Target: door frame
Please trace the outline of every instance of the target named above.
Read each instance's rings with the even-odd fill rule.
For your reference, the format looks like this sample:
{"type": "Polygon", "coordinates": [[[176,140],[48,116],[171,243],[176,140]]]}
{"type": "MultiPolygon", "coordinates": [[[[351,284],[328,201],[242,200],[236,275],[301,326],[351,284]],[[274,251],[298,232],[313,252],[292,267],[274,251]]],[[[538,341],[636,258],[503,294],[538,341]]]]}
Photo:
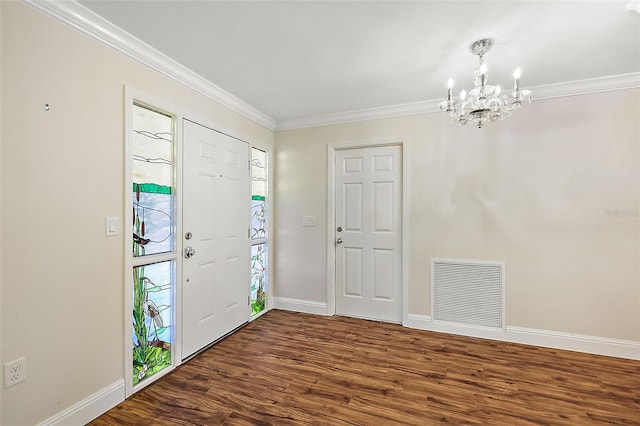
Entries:
{"type": "MultiPolygon", "coordinates": [[[[249,310],[248,323],[256,319],[273,308],[274,266],[275,252],[273,249],[274,222],[273,205],[275,174],[275,165],[276,161],[274,153],[274,146],[249,136],[234,129],[223,125],[201,115],[179,109],[177,116],[179,120],[185,119],[231,137],[247,143],[249,146],[249,152],[254,147],[267,153],[267,177],[268,181],[267,186],[267,193],[268,195],[266,205],[267,227],[267,231],[269,246],[267,273],[268,284],[265,309],[262,313],[252,317],[249,310]]],[[[182,217],[182,202],[180,198],[180,217],[182,217]]],[[[251,190],[249,187],[248,200],[250,200],[251,194],[251,190]]],[[[248,229],[250,226],[250,213],[247,224],[248,229]]],[[[251,248],[251,241],[249,241],[249,255],[251,248]]],[[[182,159],[179,166],[182,167],[182,159]]],[[[248,159],[251,160],[251,154],[248,159]]],[[[250,286],[250,282],[246,285],[250,286]]],[[[182,127],[182,120],[180,124],[182,127]]]]}
{"type": "MultiPolygon", "coordinates": [[[[123,184],[123,209],[119,230],[123,238],[123,276],[124,350],[123,367],[126,398],[170,372],[183,363],[182,354],[182,280],[183,245],[182,230],[183,202],[182,198],[183,148],[183,119],[188,120],[247,143],[250,147],[255,147],[267,152],[270,166],[268,170],[268,194],[274,195],[274,163],[273,146],[245,134],[184,107],[124,84],[123,89],[123,139],[124,143],[123,152],[124,169],[123,184]],[[131,382],[132,366],[132,349],[131,332],[132,314],[130,308],[132,304],[132,288],[130,284],[132,265],[131,252],[132,236],[127,227],[132,208],[131,189],[132,172],[129,163],[131,155],[131,140],[132,110],[134,101],[154,109],[165,112],[174,117],[175,134],[174,155],[175,162],[176,212],[175,230],[176,234],[176,285],[174,291],[175,310],[172,325],[174,329],[174,341],[172,347],[172,365],[157,373],[149,380],[134,387],[131,382]]],[[[273,253],[268,259],[268,282],[266,312],[272,308],[273,302],[274,262],[273,253]]],[[[273,201],[268,201],[266,207],[268,230],[273,230],[273,201]]],[[[252,321],[250,309],[247,309],[247,321],[252,321]]],[[[247,229],[250,225],[250,212],[247,216],[247,229]]],[[[250,200],[250,188],[247,192],[247,200],[250,200]]],[[[250,242],[246,245],[250,255],[250,242]]],[[[248,270],[251,264],[247,264],[248,270]]],[[[246,287],[250,287],[249,281],[246,287]]]]}
{"type": "Polygon", "coordinates": [[[382,147],[387,146],[401,146],[402,182],[401,213],[402,222],[401,233],[401,274],[402,312],[401,319],[403,326],[408,320],[408,252],[408,217],[409,205],[408,190],[409,186],[407,169],[408,145],[406,137],[397,137],[395,138],[373,139],[328,143],[327,152],[327,246],[327,315],[332,316],[336,314],[336,294],[335,263],[336,259],[335,232],[336,225],[335,218],[335,167],[336,151],[353,149],[382,147]]]}

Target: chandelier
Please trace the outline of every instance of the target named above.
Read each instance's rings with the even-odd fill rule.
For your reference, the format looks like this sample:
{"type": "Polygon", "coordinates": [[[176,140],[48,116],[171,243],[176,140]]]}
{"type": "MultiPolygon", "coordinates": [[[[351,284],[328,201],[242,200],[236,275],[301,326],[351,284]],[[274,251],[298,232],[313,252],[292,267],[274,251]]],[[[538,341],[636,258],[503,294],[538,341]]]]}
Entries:
{"type": "Polygon", "coordinates": [[[519,108],[524,101],[530,102],[531,91],[520,89],[520,78],[521,72],[518,67],[514,72],[514,88],[512,92],[501,94],[501,89],[499,85],[494,86],[488,84],[487,66],[483,61],[483,56],[493,47],[493,41],[489,39],[481,39],[471,44],[470,48],[471,52],[479,57],[479,66],[474,71],[474,88],[468,91],[462,90],[458,99],[452,96],[453,81],[450,77],[448,81],[447,99],[439,103],[442,114],[446,112],[452,122],[456,122],[462,126],[472,121],[478,128],[482,128],[487,121],[491,122],[508,116],[514,111],[519,108]]]}

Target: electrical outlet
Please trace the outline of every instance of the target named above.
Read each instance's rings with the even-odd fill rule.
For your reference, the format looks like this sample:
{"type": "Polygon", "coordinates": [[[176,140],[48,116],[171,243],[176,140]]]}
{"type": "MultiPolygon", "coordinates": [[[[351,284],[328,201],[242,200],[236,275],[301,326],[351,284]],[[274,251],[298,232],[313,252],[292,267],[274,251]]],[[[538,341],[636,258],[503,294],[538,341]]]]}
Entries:
{"type": "Polygon", "coordinates": [[[25,357],[21,358],[4,364],[4,385],[5,389],[26,380],[26,361],[25,357]]]}

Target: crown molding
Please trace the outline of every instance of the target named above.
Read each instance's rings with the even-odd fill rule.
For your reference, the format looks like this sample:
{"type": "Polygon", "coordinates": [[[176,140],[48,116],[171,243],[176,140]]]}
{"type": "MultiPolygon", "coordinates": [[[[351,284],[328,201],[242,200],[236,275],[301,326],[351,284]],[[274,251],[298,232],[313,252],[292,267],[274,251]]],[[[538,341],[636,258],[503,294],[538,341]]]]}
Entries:
{"type": "MultiPolygon", "coordinates": [[[[105,44],[131,58],[138,61],[269,129],[277,131],[330,125],[419,114],[438,112],[440,99],[335,113],[316,115],[277,121],[233,95],[116,26],[76,1],[22,0],[26,3],[105,44]]],[[[640,72],[535,86],[530,88],[533,92],[532,101],[626,89],[640,87],[640,72]]]]}
{"type": "Polygon", "coordinates": [[[24,0],[25,3],[74,28],[127,56],[161,73],[211,99],[246,117],[270,130],[274,130],[277,122],[272,118],[172,59],[106,20],[94,12],[75,1],[24,0]]]}
{"type": "Polygon", "coordinates": [[[540,100],[597,93],[635,88],[640,87],[640,71],[632,73],[608,76],[549,84],[531,87],[533,93],[532,100],[540,100]]]}
{"type": "MultiPolygon", "coordinates": [[[[370,120],[436,112],[440,112],[439,105],[442,99],[395,105],[390,106],[311,116],[282,120],[278,121],[275,130],[278,131],[331,125],[370,120]]],[[[640,87],[640,72],[624,74],[535,86],[530,88],[533,92],[532,101],[589,94],[640,87]]]]}
{"type": "Polygon", "coordinates": [[[276,131],[340,124],[353,122],[388,118],[435,112],[439,112],[439,102],[442,100],[430,100],[411,103],[357,110],[343,112],[318,115],[289,119],[281,120],[277,122],[276,131]]]}

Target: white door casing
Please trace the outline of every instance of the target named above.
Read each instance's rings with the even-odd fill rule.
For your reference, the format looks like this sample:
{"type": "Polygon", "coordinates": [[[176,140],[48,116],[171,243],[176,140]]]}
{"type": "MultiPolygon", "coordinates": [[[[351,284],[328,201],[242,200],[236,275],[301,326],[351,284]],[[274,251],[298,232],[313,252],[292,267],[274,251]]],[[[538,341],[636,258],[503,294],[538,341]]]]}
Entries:
{"type": "Polygon", "coordinates": [[[182,308],[182,358],[184,359],[248,321],[250,314],[248,303],[249,291],[249,243],[247,234],[250,210],[249,193],[249,147],[247,143],[184,119],[183,134],[183,231],[182,308]],[[189,258],[185,257],[189,246],[195,253],[189,258]]]}
{"type": "Polygon", "coordinates": [[[342,150],[336,151],[335,160],[335,302],[337,314],[400,323],[402,318],[402,147],[396,145],[342,150]]]}

